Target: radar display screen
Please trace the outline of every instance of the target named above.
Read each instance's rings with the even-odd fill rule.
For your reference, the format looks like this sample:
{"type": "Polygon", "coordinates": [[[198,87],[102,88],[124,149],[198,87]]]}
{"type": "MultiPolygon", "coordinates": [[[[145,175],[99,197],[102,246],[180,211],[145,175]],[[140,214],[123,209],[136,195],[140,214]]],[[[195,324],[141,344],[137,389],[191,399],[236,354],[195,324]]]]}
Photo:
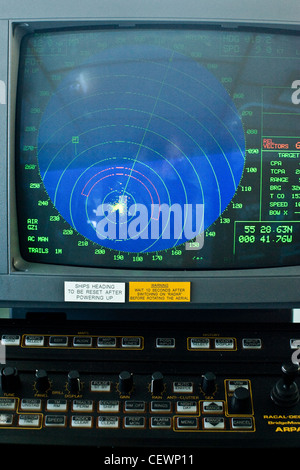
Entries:
{"type": "Polygon", "coordinates": [[[38,32],[24,37],[21,48],[17,105],[16,154],[16,179],[19,238],[22,257],[31,262],[76,266],[148,269],[225,269],[299,265],[300,249],[300,44],[297,34],[260,30],[136,27],[38,32]]]}

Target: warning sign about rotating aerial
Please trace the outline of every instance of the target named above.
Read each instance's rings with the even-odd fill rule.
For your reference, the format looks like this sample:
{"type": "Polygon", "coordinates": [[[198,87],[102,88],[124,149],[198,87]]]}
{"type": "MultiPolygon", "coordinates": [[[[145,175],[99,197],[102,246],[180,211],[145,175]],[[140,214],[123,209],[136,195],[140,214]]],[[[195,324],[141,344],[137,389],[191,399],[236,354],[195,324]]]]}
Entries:
{"type": "Polygon", "coordinates": [[[132,302],[190,302],[190,282],[129,282],[129,301],[132,302]]]}
{"type": "Polygon", "coordinates": [[[101,282],[72,282],[68,281],[64,283],[64,300],[67,302],[91,302],[98,303],[96,302],[111,303],[125,303],[125,283],[101,282]]]}

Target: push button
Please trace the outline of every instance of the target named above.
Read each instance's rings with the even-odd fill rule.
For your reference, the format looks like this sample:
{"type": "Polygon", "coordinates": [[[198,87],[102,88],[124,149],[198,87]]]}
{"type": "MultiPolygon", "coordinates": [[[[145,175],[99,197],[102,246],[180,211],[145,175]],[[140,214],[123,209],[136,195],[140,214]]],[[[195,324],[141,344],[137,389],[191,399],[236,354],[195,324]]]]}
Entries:
{"type": "Polygon", "coordinates": [[[94,405],[92,400],[79,400],[77,399],[73,401],[73,411],[84,412],[89,412],[93,411],[93,409],[94,405]]]}
{"type": "Polygon", "coordinates": [[[193,383],[191,382],[185,382],[182,381],[178,382],[174,382],[173,385],[173,392],[176,393],[192,393],[193,391],[193,383]]]}
{"type": "Polygon", "coordinates": [[[21,409],[25,411],[40,411],[41,409],[41,400],[39,399],[22,399],[21,402],[21,409]]]}
{"type": "Polygon", "coordinates": [[[171,417],[152,417],[150,421],[150,425],[152,429],[170,429],[172,424],[172,420],[171,417]]]}
{"type": "Polygon", "coordinates": [[[97,426],[100,428],[112,429],[116,429],[119,428],[119,418],[114,416],[100,416],[98,417],[97,426]]]}
{"type": "Polygon", "coordinates": [[[176,409],[177,413],[195,414],[198,410],[197,402],[195,401],[180,401],[176,403],[176,409]]]}
{"type": "Polygon", "coordinates": [[[11,426],[13,423],[13,416],[14,415],[10,414],[1,413],[0,416],[0,427],[3,426],[11,426]]]}
{"type": "Polygon", "coordinates": [[[141,429],[145,428],[145,418],[143,417],[129,416],[124,418],[124,427],[127,428],[137,428],[141,429]]]}
{"type": "Polygon", "coordinates": [[[67,400],[63,399],[48,399],[47,402],[47,410],[50,411],[59,411],[63,412],[67,411],[67,400]]]}
{"type": "Polygon", "coordinates": [[[2,335],[2,337],[1,341],[2,345],[9,346],[19,346],[20,342],[20,336],[18,335],[2,335]]]}
{"type": "Polygon", "coordinates": [[[252,418],[244,417],[236,417],[231,419],[231,425],[232,429],[237,429],[241,430],[246,429],[252,429],[253,425],[253,421],[252,418]]]}
{"type": "Polygon", "coordinates": [[[120,406],[119,401],[111,400],[101,400],[99,403],[99,411],[102,412],[112,412],[114,413],[119,412],[120,408],[120,406]]]}
{"type": "Polygon", "coordinates": [[[151,404],[151,412],[156,413],[167,413],[171,412],[171,402],[169,401],[152,401],[151,404]]]}
{"type": "Polygon", "coordinates": [[[45,426],[48,427],[65,427],[66,423],[66,417],[63,415],[49,415],[45,416],[45,426]]]}
{"type": "Polygon", "coordinates": [[[68,337],[64,336],[51,336],[49,339],[49,346],[54,347],[66,347],[68,344],[68,337]]]}
{"type": "Polygon", "coordinates": [[[39,336],[29,335],[25,337],[25,346],[39,347],[44,346],[44,336],[39,336]]]}
{"type": "Polygon", "coordinates": [[[77,415],[79,416],[72,416],[71,423],[71,427],[76,428],[91,428],[93,423],[92,421],[92,417],[90,416],[81,416],[77,415]]]}
{"type": "Polygon", "coordinates": [[[20,417],[19,418],[18,422],[19,426],[24,427],[39,427],[40,425],[40,415],[36,414],[22,414],[18,416],[20,417]]]}
{"type": "Polygon", "coordinates": [[[9,411],[15,410],[16,406],[16,399],[12,398],[0,398],[0,410],[4,410],[9,411]]]}
{"type": "Polygon", "coordinates": [[[203,413],[222,413],[223,411],[223,402],[221,401],[204,401],[202,407],[203,413]]]}
{"type": "Polygon", "coordinates": [[[141,347],[141,338],[137,337],[123,337],[121,343],[123,348],[132,348],[137,349],[141,347]]]}
{"type": "Polygon", "coordinates": [[[190,348],[193,349],[209,349],[210,347],[210,339],[208,338],[191,338],[190,343],[190,348]]]}
{"type": "Polygon", "coordinates": [[[80,337],[75,337],[73,340],[73,346],[76,347],[91,347],[92,345],[92,338],[90,337],[82,337],[78,336],[80,337]]]}
{"type": "Polygon", "coordinates": [[[175,348],[175,338],[157,338],[156,341],[156,348],[165,349],[175,348]]]}
{"type": "Polygon", "coordinates": [[[230,338],[217,338],[219,339],[215,339],[215,348],[218,349],[226,349],[230,350],[234,349],[234,339],[230,338]]]}
{"type": "Polygon", "coordinates": [[[220,417],[207,417],[203,419],[203,425],[204,429],[214,429],[221,430],[225,429],[225,422],[224,418],[220,417]]]}
{"type": "Polygon", "coordinates": [[[261,349],[262,345],[261,339],[257,338],[244,338],[242,341],[242,345],[243,349],[261,349]]]}
{"type": "Polygon", "coordinates": [[[98,337],[97,342],[97,346],[100,348],[115,348],[117,344],[117,342],[116,337],[98,337]]]}
{"type": "Polygon", "coordinates": [[[91,382],[91,391],[94,392],[110,392],[111,388],[111,383],[110,381],[100,380],[94,380],[92,381],[91,382]]]}
{"type": "Polygon", "coordinates": [[[198,418],[188,417],[178,417],[176,420],[176,428],[178,429],[185,430],[189,430],[198,429],[199,427],[199,420],[198,418]]]}
{"type": "Polygon", "coordinates": [[[143,401],[126,401],[125,404],[124,411],[127,412],[144,412],[145,410],[145,402],[143,401]]]}

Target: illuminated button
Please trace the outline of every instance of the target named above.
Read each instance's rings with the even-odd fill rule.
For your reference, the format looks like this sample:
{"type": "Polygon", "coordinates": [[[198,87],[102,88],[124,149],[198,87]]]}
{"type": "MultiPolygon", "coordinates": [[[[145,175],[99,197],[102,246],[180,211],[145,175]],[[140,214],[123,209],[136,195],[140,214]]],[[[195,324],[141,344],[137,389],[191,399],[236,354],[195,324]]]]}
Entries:
{"type": "Polygon", "coordinates": [[[176,425],[177,429],[187,430],[198,429],[199,425],[199,421],[198,418],[188,417],[178,417],[176,421],[176,425]]]}
{"type": "Polygon", "coordinates": [[[111,400],[102,400],[100,401],[99,402],[99,411],[102,412],[119,412],[120,408],[120,406],[119,401],[111,400]]]}
{"type": "Polygon", "coordinates": [[[49,339],[49,346],[54,347],[64,347],[68,345],[68,337],[62,336],[51,336],[49,339]]]}
{"type": "Polygon", "coordinates": [[[20,343],[20,336],[18,335],[2,335],[2,337],[1,341],[2,345],[11,346],[18,346],[20,343]]]}
{"type": "Polygon", "coordinates": [[[75,337],[73,340],[73,346],[76,347],[91,347],[92,345],[92,338],[90,337],[82,337],[78,336],[80,337],[75,337]]]}
{"type": "Polygon", "coordinates": [[[169,401],[152,401],[151,404],[151,412],[156,413],[166,413],[171,412],[171,402],[169,401]]]}
{"type": "Polygon", "coordinates": [[[230,380],[228,383],[228,390],[231,391],[235,391],[237,388],[242,387],[247,388],[248,390],[249,386],[248,381],[244,380],[230,380]]]}
{"type": "Polygon", "coordinates": [[[25,346],[32,346],[39,347],[44,345],[44,336],[39,336],[29,335],[25,337],[25,346]]]}
{"type": "Polygon", "coordinates": [[[221,401],[204,401],[202,406],[203,412],[204,413],[222,413],[223,411],[223,402],[221,401]]]}
{"type": "Polygon", "coordinates": [[[196,401],[180,401],[176,403],[176,409],[177,413],[185,413],[190,414],[197,413],[198,408],[197,403],[196,401]]]}
{"type": "Polygon", "coordinates": [[[141,401],[126,401],[125,404],[124,410],[127,412],[144,412],[145,410],[145,402],[141,401]]]}
{"type": "Polygon", "coordinates": [[[110,392],[111,388],[111,383],[110,381],[100,380],[93,380],[95,381],[91,381],[91,391],[96,392],[110,392]]]}
{"type": "Polygon", "coordinates": [[[97,342],[97,346],[103,348],[112,348],[116,347],[117,343],[116,337],[98,337],[97,342]]]}
{"type": "Polygon", "coordinates": [[[165,349],[171,348],[175,348],[175,339],[173,338],[157,338],[156,341],[156,348],[161,348],[159,349],[167,348],[165,349]]]}
{"type": "Polygon", "coordinates": [[[191,382],[174,382],[173,385],[173,392],[176,393],[192,393],[193,391],[193,383],[191,382]]]}
{"type": "Polygon", "coordinates": [[[143,417],[132,416],[128,416],[124,418],[124,427],[127,428],[137,428],[141,429],[145,428],[145,418],[143,417]]]}
{"type": "Polygon", "coordinates": [[[252,418],[244,417],[234,417],[236,418],[231,418],[231,425],[232,429],[241,429],[239,430],[246,429],[252,429],[253,425],[253,423],[252,418]]]}
{"type": "Polygon", "coordinates": [[[122,347],[127,348],[140,348],[141,346],[141,338],[137,337],[126,337],[122,338],[122,347]]]}
{"type": "Polygon", "coordinates": [[[79,400],[77,399],[73,401],[73,407],[72,405],[73,411],[87,412],[88,410],[89,412],[93,411],[93,409],[94,405],[92,400],[79,400]]]}
{"type": "Polygon", "coordinates": [[[67,410],[67,400],[63,399],[48,399],[47,402],[47,410],[50,411],[61,411],[63,412],[67,410]]]}
{"type": "Polygon", "coordinates": [[[66,417],[62,415],[47,415],[45,418],[45,426],[48,427],[65,427],[66,423],[66,417]]]}
{"type": "Polygon", "coordinates": [[[204,417],[203,423],[204,429],[216,429],[220,430],[225,429],[225,422],[224,418],[220,417],[206,417],[205,419],[204,417]]]}
{"type": "Polygon", "coordinates": [[[13,415],[11,414],[6,414],[2,413],[1,415],[0,413],[0,427],[3,426],[9,426],[13,424],[13,415]]]}
{"type": "Polygon", "coordinates": [[[216,339],[215,340],[215,348],[218,349],[234,349],[234,339],[230,338],[218,338],[216,339]]]}
{"type": "Polygon", "coordinates": [[[191,350],[192,349],[209,349],[210,347],[210,339],[208,338],[191,338],[190,343],[191,350]]]}
{"type": "Polygon", "coordinates": [[[40,425],[40,415],[34,414],[22,414],[18,416],[20,417],[19,418],[18,422],[19,426],[24,427],[39,427],[40,425]]]}
{"type": "Polygon", "coordinates": [[[39,399],[35,399],[31,398],[33,399],[22,399],[21,402],[21,409],[25,411],[40,411],[41,409],[41,400],[39,399]]]}
{"type": "Polygon", "coordinates": [[[97,424],[99,428],[106,428],[115,429],[119,427],[119,418],[114,416],[100,416],[99,415],[97,424]]]}
{"type": "Polygon", "coordinates": [[[172,424],[172,419],[169,417],[151,417],[150,424],[151,428],[156,429],[170,429],[172,424]]]}
{"type": "Polygon", "coordinates": [[[93,421],[91,416],[85,416],[75,415],[77,416],[72,416],[71,421],[71,427],[76,428],[91,428],[93,424],[93,421]]]}
{"type": "Polygon", "coordinates": [[[13,398],[0,398],[0,410],[15,410],[16,404],[16,400],[13,398]]]}
{"type": "Polygon", "coordinates": [[[262,345],[261,339],[257,338],[244,338],[242,341],[242,345],[243,349],[261,349],[262,345]]]}

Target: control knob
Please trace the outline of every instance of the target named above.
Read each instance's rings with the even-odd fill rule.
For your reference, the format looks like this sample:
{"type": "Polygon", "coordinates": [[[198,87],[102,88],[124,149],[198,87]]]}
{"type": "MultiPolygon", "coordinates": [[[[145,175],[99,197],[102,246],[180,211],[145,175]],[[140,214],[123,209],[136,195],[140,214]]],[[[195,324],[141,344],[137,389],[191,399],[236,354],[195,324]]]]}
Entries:
{"type": "Polygon", "coordinates": [[[202,379],[201,388],[204,393],[208,395],[212,394],[215,391],[216,387],[216,375],[212,372],[208,371],[210,372],[206,372],[202,377],[202,379]]]}
{"type": "Polygon", "coordinates": [[[247,388],[241,386],[241,387],[236,388],[231,398],[231,402],[230,404],[231,406],[230,411],[233,413],[237,413],[239,414],[244,413],[246,414],[251,412],[251,399],[249,391],[247,388]]]}
{"type": "Polygon", "coordinates": [[[42,369],[38,369],[37,371],[36,369],[35,378],[36,378],[35,387],[37,390],[38,391],[42,393],[46,392],[46,390],[48,390],[50,386],[50,381],[49,383],[48,375],[46,371],[42,369]]]}
{"type": "Polygon", "coordinates": [[[151,393],[154,395],[158,395],[162,393],[164,389],[163,375],[161,372],[157,371],[152,374],[151,387],[151,393]]]}
{"type": "Polygon", "coordinates": [[[77,393],[80,392],[81,388],[80,375],[78,371],[76,370],[71,370],[68,374],[68,387],[69,391],[73,393],[77,393]]]}
{"type": "Polygon", "coordinates": [[[133,376],[130,372],[126,371],[122,371],[119,375],[119,391],[122,393],[128,393],[132,390],[133,384],[133,376]]]}
{"type": "Polygon", "coordinates": [[[16,368],[11,367],[7,366],[2,369],[0,374],[0,378],[1,386],[2,390],[6,392],[13,392],[17,390],[20,384],[20,381],[18,372],[16,368]]]}

